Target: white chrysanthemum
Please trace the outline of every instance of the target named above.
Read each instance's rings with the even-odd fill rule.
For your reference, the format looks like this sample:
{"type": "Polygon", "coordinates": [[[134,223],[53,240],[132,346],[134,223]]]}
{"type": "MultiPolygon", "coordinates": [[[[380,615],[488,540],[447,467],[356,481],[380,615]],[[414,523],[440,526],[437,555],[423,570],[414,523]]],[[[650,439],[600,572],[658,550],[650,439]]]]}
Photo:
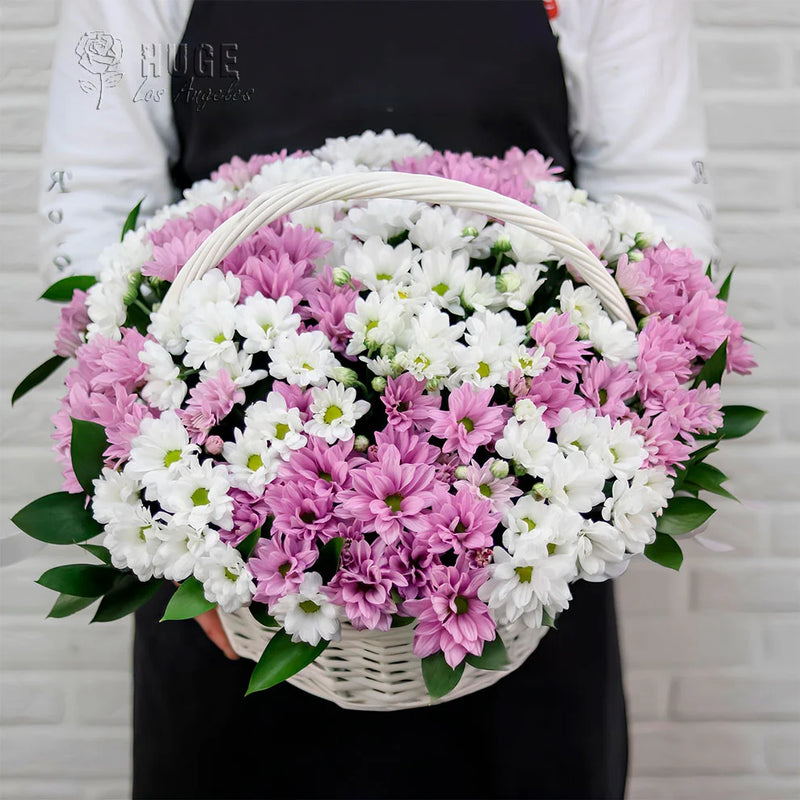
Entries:
{"type": "Polygon", "coordinates": [[[612,321],[607,314],[602,313],[588,322],[588,337],[591,341],[596,351],[613,365],[623,362],[631,362],[636,359],[638,352],[638,341],[635,333],[628,328],[622,320],[612,321]]]}
{"type": "Polygon", "coordinates": [[[165,412],[158,418],[144,418],[140,424],[139,432],[131,443],[130,455],[124,469],[126,477],[140,480],[144,486],[151,487],[167,478],[176,478],[182,469],[196,463],[197,445],[190,443],[188,434],[182,422],[175,411],[170,410],[165,412]]]}
{"type": "Polygon", "coordinates": [[[151,315],[147,331],[153,337],[172,355],[180,355],[184,353],[186,345],[186,340],[183,336],[181,331],[184,318],[184,311],[179,303],[167,303],[155,308],[151,315]]]}
{"type": "Polygon", "coordinates": [[[340,161],[351,161],[356,164],[362,164],[374,170],[390,167],[394,162],[410,158],[420,158],[433,152],[431,146],[410,134],[396,134],[387,128],[379,134],[369,130],[361,134],[348,137],[328,138],[323,146],[313,151],[313,155],[321,160],[334,163],[340,161]]]}
{"type": "Polygon", "coordinates": [[[583,453],[587,458],[591,468],[600,471],[605,479],[611,477],[611,468],[614,458],[610,445],[611,435],[611,423],[607,417],[597,415],[593,408],[575,410],[563,409],[560,415],[560,424],[556,426],[556,438],[561,452],[565,455],[578,452],[583,453]]]}
{"type": "Polygon", "coordinates": [[[372,199],[362,206],[351,208],[342,224],[349,233],[364,241],[372,236],[376,236],[386,241],[408,230],[427,206],[412,200],[388,199],[372,199]]]}
{"type": "Polygon", "coordinates": [[[549,472],[543,479],[545,487],[549,493],[548,499],[552,502],[580,513],[586,513],[606,499],[603,491],[605,479],[602,471],[592,467],[585,454],[581,452],[570,453],[566,456],[559,452],[554,458],[549,472]]]}
{"type": "Polygon", "coordinates": [[[505,508],[503,518],[504,529],[503,538],[503,545],[511,553],[515,553],[520,542],[535,541],[537,548],[541,542],[563,545],[574,543],[584,522],[583,518],[576,512],[537,499],[530,495],[522,495],[514,505],[505,508]],[[536,539],[530,539],[530,533],[537,533],[536,539]]]}
{"type": "Polygon", "coordinates": [[[456,371],[448,382],[449,388],[456,388],[465,382],[484,388],[499,385],[508,386],[507,375],[512,368],[511,363],[514,352],[510,347],[488,343],[482,346],[470,346],[457,350],[454,354],[454,360],[456,371]]]}
{"type": "Polygon", "coordinates": [[[431,304],[426,304],[412,320],[408,329],[408,338],[404,350],[396,355],[396,363],[400,368],[410,372],[418,378],[435,379],[448,376],[455,365],[455,351],[463,346],[458,342],[464,330],[464,323],[451,324],[449,316],[431,304]]]}
{"type": "Polygon", "coordinates": [[[619,565],[625,558],[625,540],[617,529],[603,521],[588,522],[582,530],[577,542],[577,560],[580,578],[594,582],[605,580],[608,576],[607,571],[610,565],[619,565]]]}
{"type": "Polygon", "coordinates": [[[347,440],[353,437],[353,428],[357,420],[369,411],[371,405],[366,401],[357,399],[356,389],[352,388],[345,388],[342,384],[332,381],[325,387],[315,387],[311,389],[312,401],[309,407],[311,416],[305,425],[306,432],[323,439],[331,445],[340,440],[347,440]]]}
{"type": "Polygon", "coordinates": [[[288,459],[291,452],[305,446],[307,439],[303,432],[304,423],[301,417],[299,409],[287,406],[286,401],[280,393],[274,391],[269,393],[265,401],[257,401],[247,408],[245,415],[245,424],[249,432],[262,438],[284,458],[288,459]]]}
{"type": "Polygon", "coordinates": [[[464,316],[464,311],[460,299],[465,283],[466,275],[469,264],[469,256],[464,252],[450,253],[440,249],[424,250],[420,263],[413,268],[411,276],[413,281],[412,296],[427,297],[436,306],[444,309],[455,315],[464,316]]]}
{"type": "Polygon", "coordinates": [[[271,189],[281,184],[297,182],[313,178],[331,175],[333,171],[331,164],[326,163],[313,156],[299,156],[283,159],[279,159],[262,166],[259,174],[252,179],[248,187],[254,196],[271,189]]]}
{"type": "Polygon", "coordinates": [[[531,475],[541,477],[547,475],[551,470],[554,458],[558,455],[558,445],[549,441],[550,431],[540,417],[535,416],[521,421],[513,416],[505,426],[502,438],[496,442],[496,451],[501,457],[513,461],[531,475]]]}
{"type": "Polygon", "coordinates": [[[551,244],[542,238],[526,231],[513,224],[505,224],[505,236],[511,244],[511,251],[518,262],[537,264],[558,258],[551,244]]]}
{"type": "Polygon", "coordinates": [[[395,247],[385,243],[379,236],[370,236],[364,243],[354,239],[344,253],[343,264],[353,279],[357,280],[370,290],[377,291],[389,283],[395,282],[408,283],[411,269],[419,260],[420,254],[412,248],[411,243],[406,241],[395,247]]]}
{"type": "Polygon", "coordinates": [[[330,347],[330,342],[322,331],[297,333],[286,333],[278,337],[269,352],[270,359],[269,372],[275,378],[286,381],[291,384],[305,387],[324,385],[333,374],[333,370],[339,365],[330,347]]]}
{"type": "Polygon", "coordinates": [[[234,429],[234,442],[225,442],[222,453],[229,465],[228,472],[231,485],[255,496],[261,496],[266,485],[275,479],[282,459],[279,451],[271,447],[267,438],[254,429],[246,428],[244,432],[239,429],[234,429]]]}
{"type": "Polygon", "coordinates": [[[345,314],[345,324],[353,333],[346,351],[348,355],[357,355],[367,349],[376,349],[383,345],[395,345],[407,322],[403,305],[392,296],[381,297],[377,292],[371,292],[366,298],[358,297],[355,302],[354,311],[345,314]]]}
{"type": "Polygon", "coordinates": [[[517,311],[524,311],[532,302],[535,293],[545,280],[540,277],[542,268],[539,264],[534,264],[519,262],[515,265],[508,265],[502,268],[497,280],[496,285],[502,296],[504,304],[517,311]]]}
{"type": "Polygon", "coordinates": [[[199,530],[210,524],[214,524],[223,529],[230,529],[232,525],[233,500],[227,495],[230,488],[226,467],[215,464],[208,458],[205,462],[181,466],[177,475],[169,480],[160,482],[157,486],[157,499],[163,509],[174,514],[175,522],[188,524],[199,530]]]}
{"type": "Polygon", "coordinates": [[[608,456],[608,468],[615,478],[622,479],[631,479],[648,457],[648,453],[644,445],[644,440],[642,436],[632,431],[632,425],[630,421],[618,421],[611,429],[606,442],[608,456]]]}
{"type": "Polygon", "coordinates": [[[169,352],[157,342],[148,339],[139,354],[139,360],[148,366],[146,374],[146,383],[142,389],[142,396],[150,405],[163,410],[179,408],[185,397],[187,392],[186,383],[180,379],[180,368],[174,362],[169,352]]]}
{"type": "Polygon", "coordinates": [[[523,343],[526,337],[526,332],[506,310],[498,313],[488,311],[474,313],[467,319],[465,338],[467,344],[477,346],[485,344],[515,347],[523,343]]]}
{"type": "Polygon", "coordinates": [[[204,532],[196,530],[189,525],[176,523],[171,515],[159,511],[155,518],[159,524],[155,530],[155,534],[159,542],[153,556],[154,573],[163,575],[166,580],[182,581],[193,574],[198,558],[204,554],[206,547],[206,540],[204,532]]]}
{"type": "Polygon", "coordinates": [[[329,641],[340,641],[340,623],[337,617],[337,609],[320,590],[322,579],[318,573],[310,572],[305,574],[297,593],[284,596],[270,607],[270,612],[292,637],[293,642],[303,641],[316,646],[321,639],[329,641]]]}
{"type": "Polygon", "coordinates": [[[642,207],[616,194],[611,200],[604,204],[604,210],[612,230],[610,242],[603,254],[607,258],[614,259],[627,252],[636,246],[642,249],[649,246],[658,244],[665,236],[665,232],[660,226],[656,225],[650,214],[642,207]]]}
{"type": "Polygon", "coordinates": [[[218,541],[215,545],[206,548],[205,552],[198,560],[195,566],[194,575],[203,585],[205,598],[210,602],[217,603],[224,612],[231,613],[242,607],[250,604],[255,590],[253,579],[242,557],[236,549],[218,541]]]}
{"type": "Polygon", "coordinates": [[[154,574],[153,558],[160,541],[157,534],[158,525],[147,508],[140,503],[132,507],[125,515],[119,514],[116,519],[106,524],[103,545],[110,551],[112,565],[119,569],[131,569],[141,581],[149,580],[154,574]]]}
{"type": "Polygon", "coordinates": [[[550,359],[545,355],[545,351],[543,347],[539,347],[529,348],[524,345],[520,345],[511,352],[509,360],[509,368],[512,370],[519,369],[525,377],[535,377],[541,374],[549,363],[550,359]]]}
{"type": "Polygon", "coordinates": [[[233,340],[236,332],[237,314],[235,305],[229,301],[219,301],[200,305],[187,315],[182,326],[182,334],[187,341],[184,362],[187,366],[197,369],[204,367],[213,372],[230,368],[238,364],[239,350],[238,345],[233,340]]]}
{"type": "Polygon", "coordinates": [[[577,287],[570,281],[564,281],[561,286],[559,296],[559,302],[562,313],[568,313],[572,322],[577,325],[590,325],[602,312],[602,307],[595,291],[591,287],[584,285],[577,287]]]}
{"type": "Polygon", "coordinates": [[[477,267],[467,271],[464,280],[464,286],[462,290],[461,303],[468,310],[474,310],[480,312],[490,310],[499,310],[504,304],[504,297],[497,291],[495,277],[477,267]]]}
{"type": "Polygon", "coordinates": [[[203,205],[212,205],[218,209],[235,199],[236,195],[231,184],[225,181],[213,181],[209,179],[200,179],[183,191],[184,199],[195,207],[203,205]]]}
{"type": "Polygon", "coordinates": [[[508,624],[522,618],[525,625],[531,628],[541,627],[545,610],[552,619],[558,613],[567,608],[571,597],[569,582],[575,575],[574,557],[567,554],[550,554],[545,543],[536,556],[530,551],[525,558],[518,554],[512,556],[500,547],[494,547],[493,562],[489,567],[490,578],[479,588],[479,597],[487,603],[496,621],[500,624],[508,624]]]}
{"type": "Polygon", "coordinates": [[[212,269],[205,273],[201,278],[190,283],[181,294],[180,307],[184,317],[197,309],[205,306],[210,303],[236,304],[239,300],[241,292],[241,281],[237,276],[231,273],[224,273],[218,269],[212,269]]]}
{"type": "Polygon", "coordinates": [[[141,485],[127,474],[104,467],[100,476],[93,481],[94,491],[92,502],[92,516],[103,525],[116,519],[121,515],[126,516],[130,514],[132,508],[138,505],[140,494],[141,485]]]}
{"type": "Polygon", "coordinates": [[[277,301],[266,297],[260,292],[256,292],[235,309],[236,328],[244,339],[243,350],[247,353],[254,353],[266,351],[272,346],[278,336],[284,333],[295,332],[300,324],[300,316],[294,313],[294,304],[290,297],[282,296],[277,301]]]}
{"type": "Polygon", "coordinates": [[[651,489],[640,482],[633,486],[624,480],[615,480],[612,489],[612,495],[605,501],[602,512],[603,519],[611,523],[623,536],[627,551],[634,554],[642,553],[646,545],[654,541],[656,521],[653,494],[651,489]]]}
{"type": "Polygon", "coordinates": [[[449,254],[466,247],[468,240],[464,235],[465,221],[449,207],[445,206],[430,207],[426,206],[418,218],[409,229],[409,240],[423,252],[437,250],[449,254]]]}

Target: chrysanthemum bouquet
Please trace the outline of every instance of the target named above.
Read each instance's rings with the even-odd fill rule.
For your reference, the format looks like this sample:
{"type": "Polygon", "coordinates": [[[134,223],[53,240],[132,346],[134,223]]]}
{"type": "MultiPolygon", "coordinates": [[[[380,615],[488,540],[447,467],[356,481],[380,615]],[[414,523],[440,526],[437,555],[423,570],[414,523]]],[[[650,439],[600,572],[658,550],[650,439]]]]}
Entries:
{"type": "Polygon", "coordinates": [[[79,543],[102,563],[56,567],[39,579],[60,594],[50,616],[65,616],[100,600],[94,620],[114,620],[144,603],[164,580],[179,583],[164,618],[189,618],[217,605],[223,613],[249,613],[274,632],[254,673],[251,690],[265,688],[303,668],[340,637],[342,626],[374,632],[406,625],[430,693],[440,697],[456,685],[467,661],[475,669],[504,667],[503,631],[509,626],[549,627],[569,605],[573,580],[599,581],[619,575],[637,553],[676,569],[682,560],[676,537],[698,528],[714,512],[700,491],[726,496],[723,474],[705,461],[722,439],[744,435],[763,414],[749,407],[720,405],[720,381],[726,371],[747,373],[754,365],[739,323],[727,315],[728,278],[718,290],[690,250],[671,247],[646,213],[620,198],[602,206],[589,200],[538,153],[510,150],[503,159],[437,152],[412,137],[383,133],[333,140],[314,152],[236,158],[139,228],[133,211],[120,241],[101,255],[99,277],[65,277],[43,295],[65,303],[53,358],[23,381],[15,400],[67,358],[73,359],[60,409],[54,417],[57,459],[63,464],[64,490],[32,502],[13,521],[28,534],[49,543],[79,543]],[[439,175],[495,190],[539,209],[559,221],[603,260],[627,300],[637,330],[607,314],[596,294],[546,240],[482,214],[407,200],[336,201],[291,213],[256,231],[169,303],[164,297],[185,263],[209,235],[261,193],[289,181],[371,170],[439,175]]]}

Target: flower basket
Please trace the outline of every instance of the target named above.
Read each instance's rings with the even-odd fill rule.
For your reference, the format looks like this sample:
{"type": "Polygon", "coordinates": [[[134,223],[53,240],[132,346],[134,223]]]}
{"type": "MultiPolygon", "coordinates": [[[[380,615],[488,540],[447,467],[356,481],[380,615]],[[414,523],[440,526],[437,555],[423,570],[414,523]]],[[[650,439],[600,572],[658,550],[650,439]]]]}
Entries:
{"type": "Polygon", "coordinates": [[[66,616],[99,601],[95,621],[117,620],[148,600],[164,581],[179,583],[163,619],[189,619],[216,607],[235,652],[256,662],[248,691],[261,691],[283,680],[347,708],[389,710],[441,702],[487,687],[523,663],[571,600],[570,582],[616,578],[638,554],[677,570],[683,558],[678,540],[703,524],[715,510],[699,494],[726,496],[725,475],[705,461],[723,440],[748,434],[764,413],[745,406],[721,406],[719,385],[726,371],[748,372],[754,364],[738,323],[726,313],[730,277],[717,289],[689,250],[670,247],[645,213],[620,199],[601,207],[565,181],[541,154],[513,149],[502,160],[436,152],[412,137],[368,133],[306,152],[235,159],[138,229],[133,209],[119,243],[102,254],[100,277],[69,276],[48,289],[44,298],[66,303],[53,358],[27,376],[13,396],[15,401],[73,356],[54,436],[65,489],[36,500],[13,517],[20,529],[43,542],[80,545],[100,562],[49,569],[38,582],[60,593],[50,616],[66,616]]]}

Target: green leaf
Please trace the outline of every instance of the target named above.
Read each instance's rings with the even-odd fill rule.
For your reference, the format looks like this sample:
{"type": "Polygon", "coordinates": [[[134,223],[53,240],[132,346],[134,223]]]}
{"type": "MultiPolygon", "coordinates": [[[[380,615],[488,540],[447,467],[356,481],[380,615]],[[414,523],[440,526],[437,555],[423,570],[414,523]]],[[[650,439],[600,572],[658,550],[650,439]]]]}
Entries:
{"type": "Polygon", "coordinates": [[[82,597],[66,594],[60,594],[54,604],[47,616],[49,618],[63,618],[76,613],[96,602],[97,597],[82,597]]]}
{"type": "Polygon", "coordinates": [[[499,634],[497,634],[494,640],[484,642],[483,650],[480,656],[475,656],[469,653],[466,657],[466,662],[472,666],[480,669],[491,670],[503,670],[510,662],[505,646],[499,634]]]}
{"type": "Polygon", "coordinates": [[[405,617],[395,613],[392,617],[391,628],[395,628],[404,627],[411,624],[415,621],[415,617],[405,617]]]}
{"type": "Polygon", "coordinates": [[[715,512],[714,508],[704,501],[691,497],[673,497],[664,512],[657,520],[656,530],[661,533],[675,535],[691,532],[700,526],[715,512]]]}
{"type": "Polygon", "coordinates": [[[256,621],[265,627],[272,628],[277,628],[281,625],[276,621],[274,617],[269,614],[268,607],[264,604],[256,602],[252,602],[248,609],[256,621]]]}
{"type": "Polygon", "coordinates": [[[22,397],[45,380],[67,359],[63,356],[55,355],[29,373],[18,385],[14,390],[11,401],[12,406],[22,397]]]}
{"type": "Polygon", "coordinates": [[[317,645],[313,646],[305,642],[293,642],[291,637],[284,629],[280,629],[271,639],[254,669],[249,684],[246,695],[267,689],[283,681],[299,672],[314,660],[328,646],[329,641],[321,639],[317,645]]]}
{"type": "Polygon", "coordinates": [[[236,548],[245,561],[250,558],[257,543],[261,535],[262,527],[258,527],[247,536],[236,548]]]}
{"type": "Polygon", "coordinates": [[[735,267],[730,270],[730,271],[720,287],[717,293],[718,298],[724,301],[728,300],[732,277],[734,272],[735,267]]]}
{"type": "Polygon", "coordinates": [[[129,213],[124,223],[121,234],[120,241],[122,241],[128,231],[135,229],[138,217],[144,197],[142,197],[129,213]]]}
{"type": "Polygon", "coordinates": [[[319,549],[319,556],[313,568],[322,576],[324,584],[333,578],[339,567],[339,563],[344,544],[344,537],[334,537],[319,549]]]}
{"type": "Polygon", "coordinates": [[[727,337],[703,365],[694,382],[692,387],[696,388],[703,382],[709,387],[720,383],[725,370],[727,361],[726,353],[728,340],[727,337]]]}
{"type": "Polygon", "coordinates": [[[119,619],[133,612],[153,597],[164,582],[159,579],[153,579],[143,583],[134,574],[124,574],[116,583],[103,597],[91,622],[106,622],[119,619]]]}
{"type": "Polygon", "coordinates": [[[693,452],[686,463],[689,465],[699,463],[712,454],[719,451],[717,447],[719,440],[716,440],[700,448],[693,452]]]}
{"type": "Polygon", "coordinates": [[[705,276],[710,279],[712,279],[713,272],[712,271],[712,263],[710,260],[705,271],[705,276]]]}
{"type": "Polygon", "coordinates": [[[94,556],[105,564],[110,565],[111,563],[111,555],[108,549],[104,546],[93,544],[81,544],[80,547],[94,556]]]}
{"type": "Polygon", "coordinates": [[[439,651],[421,659],[421,663],[423,676],[429,695],[434,698],[442,698],[456,687],[460,680],[465,668],[465,661],[462,661],[454,670],[447,664],[443,652],[439,651]]]}
{"type": "Polygon", "coordinates": [[[170,600],[160,621],[191,619],[215,607],[216,603],[208,601],[204,595],[202,583],[190,575],[178,588],[170,600]]]}
{"type": "Polygon", "coordinates": [[[760,423],[766,412],[757,408],[746,406],[731,405],[722,407],[723,423],[721,428],[716,431],[714,435],[728,439],[739,438],[749,433],[760,423]]]}
{"type": "Polygon", "coordinates": [[[687,482],[704,490],[730,499],[737,500],[732,494],[721,486],[729,478],[722,471],[712,465],[705,463],[698,463],[691,466],[686,477],[687,482]]]}
{"type": "Polygon", "coordinates": [[[76,275],[61,279],[47,288],[40,298],[55,302],[71,302],[75,289],[85,291],[97,282],[97,277],[89,275],[76,275]]]}
{"type": "Polygon", "coordinates": [[[652,561],[661,565],[678,571],[683,561],[683,555],[680,547],[673,537],[665,533],[657,533],[654,542],[645,546],[644,553],[646,557],[652,561]]]}
{"type": "Polygon", "coordinates": [[[97,598],[109,591],[121,574],[117,569],[105,565],[83,564],[57,566],[48,570],[40,576],[36,583],[52,590],[70,595],[87,598],[97,598]]]}
{"type": "Polygon", "coordinates": [[[547,611],[543,609],[542,616],[542,622],[543,626],[548,627],[554,630],[557,630],[557,623],[558,613],[555,617],[551,617],[547,611]]]}
{"type": "Polygon", "coordinates": [[[109,447],[104,427],[95,422],[72,418],[71,455],[72,465],[76,476],[81,486],[87,494],[94,495],[93,480],[101,475],[104,464],[103,452],[109,447]]]}
{"type": "Polygon", "coordinates": [[[85,496],[81,494],[72,494],[65,492],[58,492],[38,498],[19,511],[12,519],[13,523],[25,533],[35,539],[52,544],[74,544],[88,540],[102,532],[102,528],[91,515],[90,511],[85,506],[85,496]]]}

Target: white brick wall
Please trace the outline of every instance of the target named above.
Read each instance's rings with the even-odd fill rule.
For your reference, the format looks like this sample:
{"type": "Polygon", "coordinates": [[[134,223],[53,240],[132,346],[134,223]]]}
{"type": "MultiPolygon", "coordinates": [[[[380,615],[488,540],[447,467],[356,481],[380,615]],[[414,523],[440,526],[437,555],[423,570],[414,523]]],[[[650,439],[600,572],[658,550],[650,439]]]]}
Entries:
{"type": "MultiPolygon", "coordinates": [[[[743,504],[724,504],[707,535],[736,546],[734,553],[715,555],[689,544],[684,569],[676,575],[641,562],[618,583],[632,736],[630,796],[636,800],[791,798],[800,797],[800,569],[800,485],[797,481],[800,381],[789,347],[800,321],[800,188],[800,2],[793,0],[695,0],[702,77],[720,216],[717,225],[726,263],[739,266],[731,301],[758,343],[761,366],[753,381],[731,381],[728,399],[762,406],[770,411],[757,436],[728,449],[718,463],[736,476],[733,487],[743,504]]],[[[0,572],[0,601],[3,610],[0,657],[0,795],[13,799],[106,800],[129,795],[130,623],[88,626],[85,613],[67,620],[44,621],[52,594],[31,582],[45,569],[68,558],[52,547],[28,561],[0,572]]],[[[40,291],[33,248],[38,156],[57,1],[3,0],[0,57],[0,235],[2,239],[0,427],[0,524],[32,497],[57,485],[58,474],[48,455],[48,417],[58,392],[56,380],[10,412],[10,389],[48,350],[56,309],[33,300],[40,291]]]]}

